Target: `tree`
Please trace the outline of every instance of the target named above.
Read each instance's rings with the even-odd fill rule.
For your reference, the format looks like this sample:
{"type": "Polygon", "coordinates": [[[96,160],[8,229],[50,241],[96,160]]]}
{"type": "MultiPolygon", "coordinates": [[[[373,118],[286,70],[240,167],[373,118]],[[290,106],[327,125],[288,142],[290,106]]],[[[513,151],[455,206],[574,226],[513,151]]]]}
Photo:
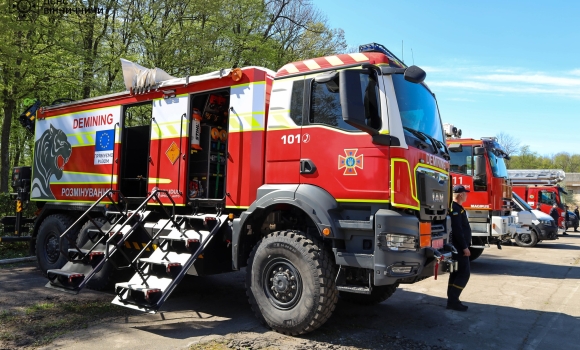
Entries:
{"type": "Polygon", "coordinates": [[[517,155],[520,151],[520,141],[508,134],[503,132],[501,132],[497,135],[496,135],[499,144],[503,147],[504,151],[509,155],[507,156],[517,155]]]}

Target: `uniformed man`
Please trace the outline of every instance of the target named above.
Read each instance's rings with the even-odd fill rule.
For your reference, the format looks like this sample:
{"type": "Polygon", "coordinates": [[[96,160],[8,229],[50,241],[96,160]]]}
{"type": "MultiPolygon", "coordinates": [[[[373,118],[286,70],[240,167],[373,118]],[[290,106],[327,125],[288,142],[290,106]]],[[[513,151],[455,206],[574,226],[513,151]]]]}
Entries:
{"type": "Polygon", "coordinates": [[[448,298],[447,305],[447,309],[462,311],[467,311],[468,306],[462,304],[459,297],[466,285],[470,277],[470,263],[469,259],[470,253],[469,247],[471,243],[471,239],[472,235],[466,212],[462,205],[466,200],[468,191],[463,185],[457,185],[453,187],[453,202],[450,210],[452,243],[458,253],[453,255],[453,259],[458,262],[458,269],[450,274],[449,278],[447,294],[448,298]]]}

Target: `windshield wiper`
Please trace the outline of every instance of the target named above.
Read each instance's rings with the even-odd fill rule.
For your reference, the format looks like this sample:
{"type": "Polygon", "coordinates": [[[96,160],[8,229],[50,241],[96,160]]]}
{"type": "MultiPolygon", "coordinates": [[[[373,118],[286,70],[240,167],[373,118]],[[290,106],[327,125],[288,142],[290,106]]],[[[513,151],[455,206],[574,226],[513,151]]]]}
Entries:
{"type": "Polygon", "coordinates": [[[408,127],[402,127],[423,141],[429,140],[433,147],[434,151],[435,154],[439,153],[439,148],[435,142],[436,140],[429,135],[421,131],[416,130],[408,127]]]}
{"type": "Polygon", "coordinates": [[[445,145],[428,134],[424,132],[420,131],[407,127],[403,127],[403,128],[411,133],[418,138],[423,141],[429,140],[433,146],[434,150],[435,151],[431,153],[437,154],[441,154],[444,159],[449,160],[450,160],[450,156],[444,151],[445,149],[445,145]]]}

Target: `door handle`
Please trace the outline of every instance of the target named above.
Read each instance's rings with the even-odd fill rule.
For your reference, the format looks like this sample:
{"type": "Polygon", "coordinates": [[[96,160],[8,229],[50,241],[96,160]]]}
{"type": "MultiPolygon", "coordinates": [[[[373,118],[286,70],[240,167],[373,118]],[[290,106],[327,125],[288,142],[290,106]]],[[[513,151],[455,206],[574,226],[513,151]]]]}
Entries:
{"type": "Polygon", "coordinates": [[[300,173],[303,174],[311,174],[315,173],[317,169],[315,165],[312,160],[308,159],[301,159],[300,162],[300,173]]]}

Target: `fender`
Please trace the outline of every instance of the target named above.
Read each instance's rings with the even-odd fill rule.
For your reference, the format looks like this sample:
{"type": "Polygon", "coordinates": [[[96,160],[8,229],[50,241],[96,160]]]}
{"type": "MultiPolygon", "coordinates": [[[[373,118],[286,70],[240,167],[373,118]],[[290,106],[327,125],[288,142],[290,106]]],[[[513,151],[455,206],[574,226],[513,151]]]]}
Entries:
{"type": "Polygon", "coordinates": [[[257,198],[248,209],[241,214],[240,217],[233,220],[232,247],[232,256],[234,269],[238,269],[238,248],[241,235],[249,217],[256,212],[262,211],[276,204],[288,204],[294,206],[303,210],[317,226],[319,233],[325,228],[331,229],[331,234],[323,238],[343,239],[342,233],[336,223],[340,217],[338,213],[339,209],[338,202],[325,190],[313,185],[264,185],[257,189],[257,198]]]}

